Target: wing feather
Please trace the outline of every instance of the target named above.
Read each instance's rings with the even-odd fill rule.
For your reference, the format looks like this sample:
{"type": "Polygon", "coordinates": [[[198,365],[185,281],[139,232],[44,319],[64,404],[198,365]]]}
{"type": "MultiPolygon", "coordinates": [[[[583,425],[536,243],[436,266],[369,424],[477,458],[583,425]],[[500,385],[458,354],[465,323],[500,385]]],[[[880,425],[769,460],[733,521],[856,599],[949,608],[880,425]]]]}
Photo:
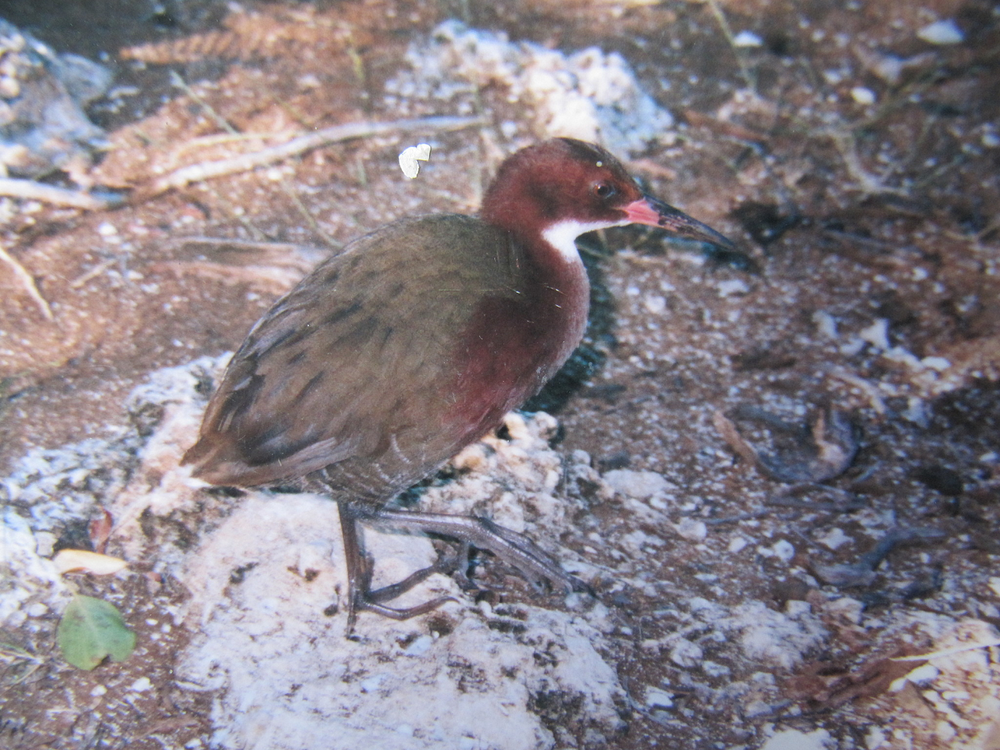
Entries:
{"type": "Polygon", "coordinates": [[[397,454],[395,465],[417,475],[448,457],[448,445],[435,445],[450,404],[455,403],[455,348],[478,306],[488,297],[519,298],[518,247],[499,231],[473,218],[454,215],[403,220],[359,239],[325,261],[260,319],[234,357],[207,409],[199,441],[184,458],[195,465],[195,475],[217,484],[262,484],[302,475],[346,461],[397,454]],[[399,444],[422,444],[417,456],[402,455],[399,444]]]}

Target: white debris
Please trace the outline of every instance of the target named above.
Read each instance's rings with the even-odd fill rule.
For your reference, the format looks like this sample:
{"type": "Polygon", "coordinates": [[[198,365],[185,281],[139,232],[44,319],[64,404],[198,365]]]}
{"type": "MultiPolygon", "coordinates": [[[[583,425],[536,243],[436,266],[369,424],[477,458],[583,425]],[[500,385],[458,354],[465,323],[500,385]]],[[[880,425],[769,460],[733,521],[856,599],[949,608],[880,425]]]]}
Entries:
{"type": "Polygon", "coordinates": [[[113,77],[111,70],[75,54],[59,53],[27,32],[0,18],[0,165],[16,176],[36,177],[64,167],[71,170],[89,163],[93,153],[105,144],[104,131],[89,120],[84,110],[87,104],[101,96],[108,89],[113,77]]]}
{"type": "Polygon", "coordinates": [[[876,101],[876,94],[871,89],[864,87],[858,86],[851,89],[851,96],[855,102],[866,106],[874,104],[876,101]]]}
{"type": "Polygon", "coordinates": [[[954,20],[948,19],[932,23],[924,27],[917,32],[917,36],[921,39],[931,44],[940,45],[949,45],[958,44],[964,41],[965,37],[964,33],[959,29],[954,20]]]}
{"type": "Polygon", "coordinates": [[[704,540],[707,536],[708,529],[705,522],[692,518],[685,518],[675,525],[675,529],[680,536],[690,541],[699,542],[704,540]]]}
{"type": "Polygon", "coordinates": [[[647,311],[653,315],[660,315],[666,310],[667,302],[666,298],[661,295],[650,295],[645,298],[644,305],[647,311]]]}
{"type": "Polygon", "coordinates": [[[678,666],[689,669],[699,666],[704,658],[704,653],[701,647],[689,640],[682,638],[676,641],[670,650],[670,658],[672,662],[678,666]]]}
{"type": "Polygon", "coordinates": [[[38,618],[52,610],[58,612],[69,600],[71,592],[52,563],[38,555],[34,536],[28,520],[22,517],[11,507],[5,507],[0,516],[0,579],[3,583],[0,593],[0,627],[12,632],[25,627],[25,622],[30,618],[38,618]],[[29,604],[34,606],[31,612],[26,611],[29,604]]]}
{"type": "Polygon", "coordinates": [[[826,311],[818,310],[812,314],[812,321],[816,326],[819,333],[825,337],[831,339],[836,339],[838,335],[836,319],[826,311]]]}
{"type": "Polygon", "coordinates": [[[846,535],[842,529],[838,527],[834,527],[821,534],[815,536],[816,541],[830,549],[835,550],[843,544],[852,542],[853,540],[850,536],[846,535]]]}
{"type": "Polygon", "coordinates": [[[749,543],[749,541],[742,537],[736,535],[730,542],[727,548],[730,553],[737,553],[746,547],[749,543]]]}
{"type": "Polygon", "coordinates": [[[925,664],[914,669],[902,677],[895,680],[890,684],[889,689],[892,693],[903,689],[908,682],[920,685],[925,685],[934,681],[941,672],[931,664],[925,664]]]}
{"type": "Polygon", "coordinates": [[[939,372],[943,372],[947,370],[951,367],[951,362],[946,358],[938,356],[928,356],[921,359],[920,361],[922,365],[928,368],[939,372]]]}
{"type": "MultiPolygon", "coordinates": [[[[552,746],[553,739],[534,706],[539,700],[553,701],[564,710],[575,705],[577,720],[612,735],[620,723],[613,706],[622,693],[613,670],[596,651],[603,637],[580,617],[521,605],[514,610],[500,607],[486,615],[466,600],[451,580],[436,575],[408,594],[401,607],[447,593],[461,601],[444,605],[432,620],[397,622],[366,614],[359,616],[358,641],[345,640],[343,611],[334,617],[323,615],[338,591],[345,591],[336,504],[316,495],[251,495],[188,560],[181,580],[192,593],[188,616],[201,623],[200,634],[184,655],[181,671],[186,680],[223,690],[216,710],[214,743],[223,748],[238,748],[267,736],[270,748],[425,748],[453,746],[459,737],[475,738],[476,746],[532,749],[552,746]],[[308,579],[292,571],[303,547],[321,549],[321,567],[308,579]],[[225,571],[255,563],[238,586],[230,584],[225,571]],[[546,654],[544,667],[535,659],[540,650],[546,654]],[[434,638],[426,629],[442,628],[434,638]]],[[[365,541],[377,564],[376,576],[387,581],[434,562],[435,552],[426,538],[366,531],[365,541]]]]}
{"type": "Polygon", "coordinates": [[[877,349],[884,350],[889,350],[891,346],[888,335],[889,325],[889,320],[882,318],[878,318],[870,326],[860,331],[858,335],[860,339],[869,343],[877,349]]]}
{"type": "Polygon", "coordinates": [[[733,37],[733,46],[740,48],[754,48],[763,46],[763,41],[760,36],[753,32],[744,29],[733,37]]]}
{"type": "Polygon", "coordinates": [[[865,737],[865,743],[867,750],[877,750],[883,747],[887,739],[886,734],[879,728],[874,726],[869,728],[868,732],[865,737]]]}
{"type": "Polygon", "coordinates": [[[734,609],[732,615],[720,623],[724,630],[739,632],[740,643],[746,656],[756,662],[763,662],[785,669],[790,669],[802,661],[806,654],[820,646],[827,637],[827,632],[818,618],[810,613],[798,612],[795,617],[768,608],[763,602],[751,601],[734,609]]]}
{"type": "Polygon", "coordinates": [[[807,733],[794,729],[778,731],[764,744],[761,750],[829,750],[835,746],[835,742],[827,730],[820,729],[807,733]]]}
{"type": "Polygon", "coordinates": [[[603,476],[604,481],[617,493],[636,499],[647,500],[655,495],[665,493],[675,488],[671,483],[658,473],[650,471],[638,471],[626,469],[617,469],[606,472],[603,476]]]}
{"type": "Polygon", "coordinates": [[[472,110],[475,90],[503,87],[508,101],[534,112],[536,136],[542,137],[562,135],[598,142],[617,153],[636,152],[663,138],[674,123],[673,117],[641,89],[630,66],[621,55],[592,47],[568,55],[530,42],[512,43],[505,34],[469,28],[455,19],[440,24],[427,41],[412,46],[407,55],[412,70],[398,75],[387,83],[388,103],[400,109],[420,100],[454,100],[472,110]]]}
{"type": "Polygon", "coordinates": [[[148,677],[144,676],[137,679],[129,686],[128,690],[135,692],[144,692],[152,689],[153,685],[151,681],[148,677]]]}
{"type": "Polygon", "coordinates": [[[741,279],[728,279],[718,282],[716,286],[720,297],[726,298],[730,296],[747,294],[750,290],[746,282],[741,279]]]}
{"type": "Polygon", "coordinates": [[[658,688],[651,687],[646,689],[645,696],[645,703],[648,707],[653,708],[668,709],[673,707],[673,694],[658,688]]]}
{"type": "Polygon", "coordinates": [[[795,554],[795,549],[793,545],[786,540],[783,539],[776,542],[771,547],[759,546],[757,549],[758,553],[765,557],[775,557],[786,563],[792,560],[795,554]]]}
{"type": "Polygon", "coordinates": [[[403,150],[399,155],[398,160],[401,170],[406,177],[410,179],[414,179],[419,175],[421,161],[429,161],[431,155],[432,147],[426,143],[422,143],[415,146],[410,146],[403,150]]]}
{"type": "Polygon", "coordinates": [[[902,416],[909,421],[926,429],[930,423],[930,415],[923,399],[915,396],[910,396],[907,400],[907,408],[902,412],[902,416]]]}

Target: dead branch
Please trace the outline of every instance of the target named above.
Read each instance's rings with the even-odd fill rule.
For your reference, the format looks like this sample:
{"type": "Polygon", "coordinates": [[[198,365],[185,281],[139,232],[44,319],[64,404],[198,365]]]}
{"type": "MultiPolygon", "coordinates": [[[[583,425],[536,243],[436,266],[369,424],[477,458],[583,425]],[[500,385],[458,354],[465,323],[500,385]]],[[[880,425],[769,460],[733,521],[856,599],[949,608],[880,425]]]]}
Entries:
{"type": "Polygon", "coordinates": [[[35,200],[45,203],[89,210],[104,210],[115,206],[123,202],[122,198],[110,194],[105,197],[101,197],[82,191],[72,190],[44,184],[31,180],[8,178],[0,178],[0,195],[25,200],[35,200]]]}
{"type": "Polygon", "coordinates": [[[334,143],[401,132],[420,130],[444,132],[484,125],[486,120],[476,117],[430,117],[378,123],[372,122],[349,123],[335,126],[297,137],[286,143],[254,152],[216,161],[204,162],[187,166],[154,180],[138,190],[132,199],[133,203],[144,201],[168,191],[182,188],[193,183],[248,171],[300,155],[308,151],[334,143]]]}
{"type": "Polygon", "coordinates": [[[54,321],[54,317],[50,306],[40,292],[33,277],[28,273],[26,269],[0,245],[0,261],[2,261],[11,267],[15,277],[29,297],[36,303],[47,320],[54,321]]]}

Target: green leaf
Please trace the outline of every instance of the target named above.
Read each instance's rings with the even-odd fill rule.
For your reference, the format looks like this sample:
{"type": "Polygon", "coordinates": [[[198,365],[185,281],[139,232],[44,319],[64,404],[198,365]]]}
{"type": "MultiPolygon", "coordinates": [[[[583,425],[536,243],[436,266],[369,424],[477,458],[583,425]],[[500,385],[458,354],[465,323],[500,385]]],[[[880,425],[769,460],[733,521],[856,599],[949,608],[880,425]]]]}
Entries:
{"type": "Polygon", "coordinates": [[[91,670],[97,666],[109,655],[113,661],[119,662],[128,658],[135,648],[136,635],[128,629],[120,612],[111,603],[92,597],[77,594],[69,604],[64,612],[57,631],[58,644],[66,661],[79,669],[91,670]]]}

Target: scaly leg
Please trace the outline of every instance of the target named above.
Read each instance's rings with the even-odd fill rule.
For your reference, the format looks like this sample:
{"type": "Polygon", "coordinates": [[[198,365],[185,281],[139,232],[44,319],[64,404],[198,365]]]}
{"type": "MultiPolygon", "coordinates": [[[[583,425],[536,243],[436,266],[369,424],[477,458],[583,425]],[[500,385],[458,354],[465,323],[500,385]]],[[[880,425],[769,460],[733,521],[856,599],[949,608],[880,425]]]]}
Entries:
{"type": "Polygon", "coordinates": [[[404,620],[433,610],[453,597],[439,597],[414,607],[398,609],[385,606],[381,603],[396,598],[424,580],[433,573],[445,570],[446,566],[439,563],[415,572],[402,581],[376,590],[371,590],[372,565],[363,549],[358,531],[358,518],[370,517],[370,511],[361,511],[350,503],[342,502],[338,504],[348,582],[347,606],[348,612],[347,635],[353,632],[358,610],[368,610],[392,619],[404,620]]]}

